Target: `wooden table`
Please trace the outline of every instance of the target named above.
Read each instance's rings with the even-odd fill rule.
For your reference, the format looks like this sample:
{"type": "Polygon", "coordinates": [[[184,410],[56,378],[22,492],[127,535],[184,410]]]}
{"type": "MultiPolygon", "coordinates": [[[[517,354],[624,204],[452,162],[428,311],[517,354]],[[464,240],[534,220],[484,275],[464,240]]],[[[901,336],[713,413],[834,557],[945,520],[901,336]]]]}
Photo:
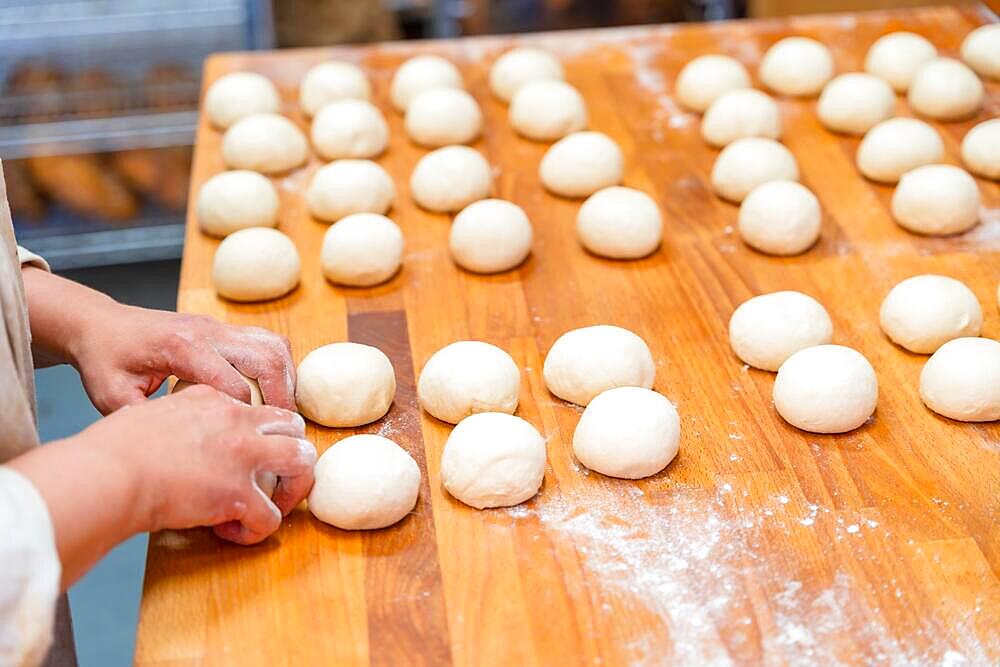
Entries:
{"type": "MultiPolygon", "coordinates": [[[[383,45],[373,47],[212,56],[206,64],[205,85],[235,69],[262,72],[280,86],[288,113],[305,127],[295,101],[298,81],[308,66],[335,56],[357,61],[369,72],[392,129],[391,147],[379,161],[394,177],[400,195],[391,215],[403,228],[407,246],[403,271],[374,290],[337,288],[322,280],[318,251],[327,226],[309,219],[302,193],[319,161],[275,180],[282,197],[281,229],[294,238],[303,258],[302,286],[282,300],[253,305],[226,303],[213,294],[209,268],[217,242],[201,235],[190,214],[178,309],[275,329],[292,338],[296,361],[318,345],[347,339],[379,346],[392,358],[400,386],[388,417],[356,432],[377,432],[395,439],[418,460],[425,479],[414,514],[386,531],[346,532],[324,525],[300,508],[268,542],[250,549],[224,544],[205,531],[156,534],[151,538],[136,657],[139,665],[458,664],[462,665],[651,664],[997,664],[1000,654],[1000,424],[957,424],[924,409],[916,389],[924,358],[889,343],[878,328],[878,306],[892,284],[915,273],[935,272],[960,278],[976,292],[985,312],[984,336],[1000,337],[996,290],[1000,272],[1000,186],[980,179],[985,219],[976,229],[955,238],[920,238],[894,225],[888,209],[892,189],[863,181],[853,163],[857,140],[827,133],[816,120],[815,101],[781,100],[784,138],[825,210],[819,246],[798,258],[780,259],[750,251],[733,232],[738,208],[713,196],[707,177],[717,152],[701,142],[698,117],[680,110],[671,96],[672,82],[683,63],[702,53],[729,52],[754,70],[767,46],[790,33],[814,36],[832,47],[839,72],[858,70],[873,39],[896,29],[916,30],[952,56],[973,26],[997,19],[984,8],[936,8],[897,12],[383,45]],[[587,255],[573,237],[578,203],[546,194],[536,169],[546,145],[517,138],[487,87],[487,72],[494,58],[512,43],[540,44],[558,53],[590,107],[593,128],[611,134],[627,154],[626,184],[654,194],[665,214],[665,246],[646,260],[619,263],[587,255]],[[493,277],[464,273],[447,258],[448,217],[420,211],[411,201],[407,179],[422,150],[409,143],[386,98],[391,73],[408,56],[432,51],[455,59],[483,109],[488,129],[476,145],[497,168],[496,193],[525,207],[537,232],[532,256],[519,270],[493,277]],[[449,428],[417,409],[414,377],[434,350],[459,339],[485,340],[509,350],[524,372],[520,414],[548,438],[548,464],[542,493],[521,507],[477,512],[450,498],[441,487],[438,463],[449,428]],[[678,404],[683,423],[681,454],[663,473],[637,483],[584,471],[571,456],[571,439],[580,411],[547,393],[540,373],[544,355],[560,333],[597,322],[625,326],[648,340],[658,364],[655,388],[678,404]],[[736,306],[753,295],[781,289],[803,290],[825,303],[835,323],[834,342],[860,349],[877,369],[882,394],[874,420],[850,434],[825,436],[800,432],[781,421],[770,402],[773,374],[746,368],[729,351],[726,322],[736,306]]],[[[217,133],[203,120],[198,132],[192,190],[223,169],[217,133]]],[[[937,125],[953,163],[966,130],[1000,110],[1000,84],[990,83],[987,106],[973,121],[937,125]]],[[[354,431],[309,427],[321,450],[354,431]]]]}

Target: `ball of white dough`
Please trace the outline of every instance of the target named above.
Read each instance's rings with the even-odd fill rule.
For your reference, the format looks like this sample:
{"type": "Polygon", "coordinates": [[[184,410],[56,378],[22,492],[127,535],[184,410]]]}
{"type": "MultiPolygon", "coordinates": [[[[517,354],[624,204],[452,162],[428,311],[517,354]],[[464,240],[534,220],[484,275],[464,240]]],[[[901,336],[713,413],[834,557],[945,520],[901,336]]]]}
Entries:
{"type": "Polygon", "coordinates": [[[982,83],[973,71],[961,61],[949,58],[938,57],[925,64],[918,70],[909,87],[908,98],[911,107],[918,113],[939,120],[956,120],[966,118],[976,113],[982,105],[985,90],[982,83]]]}
{"type": "Polygon", "coordinates": [[[448,492],[462,502],[477,509],[512,506],[528,500],[537,494],[543,480],[546,455],[544,439],[529,422],[509,414],[488,412],[472,415],[462,420],[452,431],[445,444],[441,462],[441,480],[448,492]]]}
{"type": "Polygon", "coordinates": [[[969,422],[986,422],[1000,419],[1000,342],[988,338],[965,337],[950,341],[941,346],[927,361],[920,375],[920,396],[925,405],[935,412],[951,419],[969,422]]]}
{"type": "Polygon", "coordinates": [[[774,255],[795,255],[806,251],[815,244],[820,235],[822,215],[818,199],[808,188],[794,181],[782,181],[766,182],[753,189],[741,203],[738,219],[738,230],[743,241],[748,245],[762,252],[774,255]]]}
{"type": "Polygon", "coordinates": [[[562,64],[552,53],[541,49],[529,47],[520,47],[509,50],[499,57],[490,69],[489,82],[492,93],[505,102],[510,102],[521,87],[530,82],[541,80],[562,80],[565,76],[562,64]]]}
{"type": "Polygon", "coordinates": [[[703,117],[701,124],[702,137],[712,146],[723,147],[738,139],[748,137],[759,137],[778,139],[781,133],[781,124],[778,106],[770,96],[760,91],[750,88],[743,88],[724,93],[709,106],[703,117]]]}
{"type": "Polygon", "coordinates": [[[678,102],[687,109],[697,112],[704,112],[718,97],[732,90],[752,87],[750,76],[743,64],[734,58],[722,55],[704,55],[696,58],[687,63],[678,74],[674,88],[678,102]]]}
{"type": "Polygon", "coordinates": [[[893,287],[883,301],[880,310],[880,323],[883,330],[893,342],[915,353],[930,355],[946,342],[956,338],[979,335],[983,319],[981,307],[974,293],[964,283],[949,277],[929,274],[915,276],[902,281],[893,287]]]}
{"type": "Polygon", "coordinates": [[[521,87],[511,100],[509,111],[509,118],[512,128],[523,136],[539,141],[554,140],[584,129],[587,125],[588,119],[586,104],[581,94],[571,85],[561,80],[541,80],[528,83],[521,87]]]}
{"type": "Polygon", "coordinates": [[[566,197],[586,197],[600,189],[621,183],[624,167],[624,158],[620,148],[609,136],[598,132],[586,131],[571,134],[558,141],[547,150],[540,164],[539,173],[543,185],[552,193],[566,197]]]}
{"type": "Polygon", "coordinates": [[[389,174],[377,163],[367,160],[337,160],[318,169],[315,173],[306,193],[306,202],[311,215],[321,220],[331,222],[356,213],[371,213],[384,214],[391,206],[395,197],[395,186],[389,174]]]}
{"type": "Polygon", "coordinates": [[[577,216],[577,236],[583,246],[593,254],[614,259],[633,259],[647,256],[656,250],[662,239],[662,221],[659,208],[654,200],[644,192],[622,186],[612,186],[598,191],[588,198],[581,207],[577,216]]]}
{"type": "Polygon", "coordinates": [[[424,146],[433,147],[467,143],[476,139],[482,131],[483,121],[482,113],[476,100],[468,93],[462,89],[442,87],[425,91],[416,96],[407,107],[405,115],[405,128],[408,135],[413,141],[424,146]]]}
{"type": "Polygon", "coordinates": [[[390,99],[395,108],[404,113],[412,100],[422,92],[438,87],[464,88],[461,74],[455,65],[442,57],[434,55],[419,55],[406,60],[396,71],[390,84],[390,99]]]}
{"type": "Polygon", "coordinates": [[[961,47],[961,58],[980,75],[987,78],[1000,79],[1000,24],[992,23],[980,27],[969,33],[963,41],[961,47]]]}
{"type": "Polygon", "coordinates": [[[871,74],[850,73],[837,76],[825,86],[820,96],[817,107],[817,114],[822,124],[830,130],[847,134],[862,135],[877,124],[891,117],[895,111],[896,97],[892,87],[884,80],[871,74]]]}
{"type": "Polygon", "coordinates": [[[811,38],[794,36],[782,39],[770,47],[765,54],[760,64],[759,75],[765,86],[781,94],[791,96],[809,96],[817,94],[834,74],[834,64],[831,51],[823,44],[811,38]]]}
{"type": "Polygon", "coordinates": [[[283,116],[272,113],[260,113],[242,117],[226,130],[222,142],[222,154],[225,164],[232,169],[247,169],[267,174],[284,172],[302,165],[308,158],[308,144],[305,136],[295,124],[283,116]]]}
{"type": "Polygon", "coordinates": [[[937,50],[933,44],[925,38],[912,32],[900,31],[882,36],[871,46],[865,58],[864,70],[885,80],[898,92],[906,92],[917,70],[927,62],[937,56],[937,50]]]}
{"type": "Polygon", "coordinates": [[[819,345],[800,350],[789,357],[779,368],[773,388],[773,400],[778,413],[790,424],[802,430],[817,433],[841,433],[850,431],[864,424],[874,412],[878,397],[878,384],[874,369],[864,356],[851,348],[837,345],[819,345]]]}
{"type": "Polygon", "coordinates": [[[794,156],[785,146],[774,140],[754,137],[749,137],[736,140],[725,147],[717,157],[711,172],[711,181],[715,192],[721,197],[739,204],[754,188],[769,181],[782,180],[797,181],[799,177],[799,170],[794,156]]]}
{"type": "Polygon", "coordinates": [[[207,234],[218,237],[224,237],[237,230],[253,227],[274,227],[278,224],[279,200],[277,191],[269,179],[254,171],[238,170],[219,173],[204,183],[199,192],[196,206],[197,216],[200,228],[207,234]]]}
{"type": "Polygon", "coordinates": [[[979,222],[980,194],[975,179],[961,168],[944,164],[935,164],[919,167],[903,174],[893,194],[891,205],[892,214],[897,223],[909,231],[926,235],[947,235],[961,233],[975,226],[979,222]]]}
{"type": "Polygon", "coordinates": [[[557,339],[544,360],[543,376],[550,392],[562,399],[583,406],[587,406],[595,396],[609,389],[624,386],[652,388],[655,377],[655,366],[650,350],[643,339],[631,331],[616,326],[598,325],[571,330],[557,339]]]}
{"type": "Polygon", "coordinates": [[[402,232],[393,221],[382,215],[371,213],[357,213],[343,218],[330,227],[324,236],[321,252],[321,262],[324,276],[333,283],[351,286],[372,286],[387,281],[398,271],[401,264],[404,244],[402,232]]]}
{"type": "Polygon", "coordinates": [[[393,441],[380,436],[363,434],[348,437],[332,445],[319,458],[314,468],[315,482],[308,498],[308,508],[317,519],[345,530],[367,530],[387,527],[403,519],[414,507],[418,497],[421,477],[419,469],[413,458],[393,441]]]}
{"type": "Polygon", "coordinates": [[[896,183],[904,173],[917,167],[938,161],[944,156],[944,146],[940,137],[933,127],[922,121],[910,118],[892,118],[878,124],[866,133],[859,145],[856,156],[857,166],[863,175],[872,180],[885,183],[896,183]]]}
{"type": "Polygon", "coordinates": [[[488,199],[475,202],[463,209],[455,218],[450,229],[449,240],[450,253],[456,263],[467,270],[479,273],[494,273],[509,270],[521,264],[531,251],[533,232],[529,219],[520,207],[510,202],[497,199],[488,199]]]}
{"type": "Polygon", "coordinates": [[[342,342],[322,346],[312,351],[302,360],[297,369],[296,403],[302,415],[319,424],[330,427],[354,427],[372,422],[384,416],[391,406],[396,388],[396,382],[391,362],[383,352],[375,347],[349,342],[342,342]]]}
{"type": "Polygon", "coordinates": [[[805,348],[826,344],[832,340],[833,328],[832,322],[825,308],[813,298],[796,291],[780,291],[754,297],[744,302],[734,311],[729,323],[729,334],[730,344],[735,354],[745,363],[753,367],[769,371],[776,371],[793,354],[805,348]]]}
{"type": "Polygon", "coordinates": [[[417,389],[419,401],[424,410],[440,420],[455,424],[474,413],[495,412],[513,414],[518,404],[520,389],[520,371],[510,355],[498,347],[479,341],[459,341],[441,348],[430,357],[420,374],[417,389]]]}
{"type": "Polygon", "coordinates": [[[1000,179],[1000,118],[995,118],[978,124],[971,129],[964,137],[961,146],[962,161],[969,170],[983,177],[995,180],[1000,179]]]}
{"type": "Polygon", "coordinates": [[[258,113],[274,113],[280,111],[281,101],[279,93],[271,81],[262,75],[250,72],[234,72],[222,76],[209,87],[206,93],[204,103],[205,112],[211,124],[220,129],[225,129],[243,117],[258,113]]]}
{"type": "Polygon", "coordinates": [[[305,115],[313,116],[326,104],[345,99],[370,100],[372,92],[371,86],[364,72],[357,66],[351,63],[342,61],[330,61],[316,65],[307,71],[300,86],[299,97],[300,106],[305,115]]]}
{"type": "Polygon", "coordinates": [[[262,301],[278,298],[293,290],[299,281],[301,270],[300,258],[295,246],[290,238],[278,230],[267,227],[255,227],[236,231],[227,236],[218,246],[213,260],[212,279],[217,293],[226,299],[243,302],[262,301]]]}
{"type": "Polygon", "coordinates": [[[456,145],[437,149],[423,156],[418,162],[411,175],[410,186],[412,197],[418,205],[425,209],[436,212],[450,212],[459,211],[471,203],[489,196],[492,189],[492,168],[480,152],[466,146],[456,145]]]}
{"type": "Polygon", "coordinates": [[[386,121],[381,112],[373,105],[365,100],[345,99],[329,103],[319,109],[313,120],[311,130],[311,140],[316,151],[323,159],[330,160],[346,158],[373,158],[384,152],[388,144],[389,130],[386,121]]]}

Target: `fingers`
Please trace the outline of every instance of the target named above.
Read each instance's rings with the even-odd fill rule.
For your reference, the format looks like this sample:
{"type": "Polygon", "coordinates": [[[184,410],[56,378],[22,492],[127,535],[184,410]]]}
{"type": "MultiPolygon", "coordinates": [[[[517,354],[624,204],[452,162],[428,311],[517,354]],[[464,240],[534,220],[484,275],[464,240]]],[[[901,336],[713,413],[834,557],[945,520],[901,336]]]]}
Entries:
{"type": "Polygon", "coordinates": [[[242,506],[240,515],[237,520],[218,525],[213,530],[217,536],[226,540],[245,545],[254,544],[262,541],[277,530],[280,525],[282,516],[275,504],[262,493],[251,479],[252,490],[247,494],[246,502],[242,506]]]}
{"type": "Polygon", "coordinates": [[[303,438],[305,434],[305,423],[303,418],[297,413],[274,407],[265,407],[254,410],[254,416],[257,421],[256,432],[260,435],[282,435],[297,438],[303,438]]]}
{"type": "Polygon", "coordinates": [[[287,516],[301,501],[307,497],[311,490],[314,482],[312,471],[310,469],[309,474],[300,475],[295,477],[284,477],[280,478],[273,494],[272,499],[281,512],[283,516],[287,516]]]}
{"type": "Polygon", "coordinates": [[[295,372],[290,345],[287,339],[264,329],[253,327],[236,329],[231,340],[217,345],[220,354],[244,374],[257,380],[265,403],[290,410],[295,410],[294,388],[295,384],[295,372]]]}
{"type": "Polygon", "coordinates": [[[283,478],[304,475],[311,475],[317,458],[315,446],[306,439],[283,436],[267,436],[260,439],[259,443],[255,444],[254,460],[255,470],[272,472],[283,478]]]}
{"type": "Polygon", "coordinates": [[[179,378],[193,383],[209,385],[224,393],[245,403],[249,403],[251,399],[250,388],[237,370],[228,361],[206,342],[201,340],[188,341],[184,354],[176,354],[171,361],[171,372],[179,378]]]}

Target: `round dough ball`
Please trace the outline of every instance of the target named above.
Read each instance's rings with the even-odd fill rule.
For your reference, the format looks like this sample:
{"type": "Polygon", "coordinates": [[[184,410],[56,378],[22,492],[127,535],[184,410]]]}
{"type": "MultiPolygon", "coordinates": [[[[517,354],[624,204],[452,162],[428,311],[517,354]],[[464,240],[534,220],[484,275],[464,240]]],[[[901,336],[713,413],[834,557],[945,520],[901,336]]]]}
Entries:
{"type": "Polygon", "coordinates": [[[395,71],[390,88],[390,99],[395,108],[404,113],[412,100],[422,92],[438,87],[464,88],[461,74],[455,65],[442,57],[434,55],[420,55],[408,59],[395,71]]]}
{"type": "Polygon", "coordinates": [[[489,196],[492,189],[492,169],[481,153],[466,146],[456,145],[437,149],[423,156],[418,162],[411,175],[410,186],[412,197],[419,206],[432,212],[450,212],[459,211],[471,203],[489,196]]]}
{"type": "Polygon", "coordinates": [[[908,99],[911,107],[918,113],[939,120],[959,120],[973,115],[981,108],[985,93],[983,84],[972,70],[959,60],[940,57],[928,62],[918,70],[909,88],[908,99]]]}
{"type": "Polygon", "coordinates": [[[436,88],[421,93],[412,100],[405,113],[405,128],[408,135],[413,141],[424,146],[435,147],[472,142],[481,134],[483,123],[483,116],[478,104],[474,98],[464,90],[453,88],[436,88]]]}
{"type": "Polygon", "coordinates": [[[489,78],[490,87],[495,96],[505,102],[510,102],[521,87],[530,82],[541,80],[561,80],[565,78],[564,70],[560,61],[551,53],[541,49],[529,47],[520,47],[509,50],[499,57],[490,69],[489,78]]]}
{"type": "Polygon", "coordinates": [[[546,455],[545,441],[535,428],[525,420],[509,414],[488,412],[469,416],[457,424],[446,441],[441,461],[441,480],[448,492],[462,502],[477,509],[512,506],[528,500],[537,494],[543,480],[546,455]]]}
{"type": "Polygon", "coordinates": [[[961,47],[961,58],[980,75],[984,77],[1000,81],[1000,24],[992,23],[980,27],[969,33],[963,41],[961,47]]]}
{"type": "Polygon", "coordinates": [[[910,118],[892,118],[878,124],[866,133],[859,145],[856,156],[857,166],[863,175],[872,180],[885,183],[896,183],[904,173],[917,167],[939,161],[944,156],[944,146],[940,137],[933,127],[922,121],[910,118]]]}
{"type": "Polygon", "coordinates": [[[1000,180],[1000,118],[996,118],[980,123],[972,128],[964,137],[961,146],[962,160],[969,170],[983,177],[995,180],[1000,180]]]}
{"type": "Polygon", "coordinates": [[[373,105],[365,100],[351,99],[344,99],[327,104],[320,109],[313,120],[311,131],[311,140],[316,151],[323,159],[332,160],[347,158],[373,158],[383,153],[388,145],[389,135],[388,125],[381,112],[373,105]]]}
{"type": "Polygon", "coordinates": [[[322,167],[316,171],[306,193],[306,202],[311,215],[320,220],[331,222],[356,213],[372,213],[383,214],[390,209],[395,197],[395,186],[389,174],[377,163],[367,160],[338,160],[322,167]]]}
{"type": "Polygon", "coordinates": [[[404,244],[402,232],[393,221],[382,215],[370,213],[357,213],[343,218],[328,229],[324,236],[321,254],[321,263],[325,277],[333,283],[351,286],[373,286],[386,281],[396,274],[401,264],[404,244]]]}
{"type": "Polygon", "coordinates": [[[391,362],[383,352],[375,347],[349,342],[343,342],[325,345],[313,350],[302,360],[297,369],[296,401],[300,412],[307,418],[324,426],[341,428],[360,426],[378,420],[388,412],[395,394],[396,382],[391,362]]]}
{"type": "Polygon", "coordinates": [[[363,434],[348,437],[332,445],[319,458],[314,468],[315,482],[308,498],[308,508],[317,519],[345,530],[366,530],[383,528],[401,521],[414,507],[418,497],[421,477],[419,469],[413,458],[392,440],[376,435],[363,434]]]}
{"type": "Polygon", "coordinates": [[[662,239],[662,221],[659,208],[654,200],[644,192],[622,186],[612,186],[598,191],[589,197],[580,208],[577,217],[577,235],[582,245],[594,255],[615,259],[633,259],[647,256],[657,249],[662,239]]]}
{"type": "Polygon", "coordinates": [[[254,227],[236,231],[227,236],[218,246],[213,261],[212,280],[218,294],[228,300],[243,302],[261,301],[279,298],[293,290],[299,282],[301,270],[299,254],[292,240],[280,231],[267,227],[254,227]]]}
{"type": "Polygon", "coordinates": [[[268,174],[285,172],[301,165],[308,159],[308,145],[305,135],[293,122],[283,116],[272,113],[259,113],[243,117],[227,129],[222,139],[222,154],[225,164],[232,169],[246,169],[268,174]]]}
{"type": "Polygon", "coordinates": [[[975,180],[963,169],[951,165],[936,164],[919,167],[904,174],[894,192],[891,203],[892,214],[898,224],[910,231],[926,235],[947,235],[960,233],[972,228],[979,222],[980,194],[975,180]]]}
{"type": "Polygon", "coordinates": [[[983,315],[980,305],[973,292],[964,283],[949,277],[929,274],[915,276],[902,281],[893,287],[883,301],[880,310],[880,323],[883,330],[893,342],[913,352],[920,354],[931,354],[947,341],[965,336],[978,336],[983,320],[983,315]]]}
{"type": "Polygon", "coordinates": [[[754,249],[773,255],[788,256],[803,253],[815,244],[820,235],[822,215],[818,199],[808,188],[794,181],[768,181],[753,189],[741,203],[738,219],[738,230],[743,241],[754,249]]]}
{"type": "Polygon", "coordinates": [[[655,377],[655,366],[650,350],[643,339],[627,329],[608,325],[597,325],[572,330],[562,335],[556,340],[545,359],[543,369],[543,375],[549,391],[561,399],[586,407],[595,396],[609,389],[625,386],[652,388],[655,377]]]}
{"type": "Polygon", "coordinates": [[[725,93],[717,98],[706,111],[701,123],[701,133],[706,142],[715,147],[723,147],[738,139],[748,137],[759,137],[778,139],[781,133],[781,124],[778,106],[770,96],[760,91],[750,88],[742,88],[725,93]]]}
{"type": "Polygon", "coordinates": [[[822,43],[810,38],[795,36],[782,39],[768,49],[761,62],[759,72],[760,80],[770,89],[786,96],[811,96],[819,93],[834,74],[834,63],[831,51],[822,43]]]}
{"type": "Polygon", "coordinates": [[[533,231],[528,217],[520,207],[510,202],[498,199],[487,199],[470,204],[455,217],[450,230],[449,245],[451,256],[458,265],[470,271],[481,273],[496,273],[515,268],[523,262],[530,252],[533,238],[533,231]]]}
{"type": "Polygon", "coordinates": [[[824,307],[812,297],[795,291],[779,291],[754,297],[744,302],[734,311],[729,323],[729,334],[730,344],[735,354],[746,364],[767,371],[776,371],[793,354],[806,348],[829,343],[832,339],[833,329],[832,321],[824,307]]]}
{"type": "Polygon", "coordinates": [[[986,338],[966,337],[950,341],[941,346],[927,361],[920,375],[920,396],[925,405],[936,413],[955,420],[970,422],[986,422],[1000,419],[1000,342],[986,338]]]}
{"type": "Polygon", "coordinates": [[[258,113],[274,113],[280,111],[281,103],[279,92],[269,79],[259,74],[250,72],[234,72],[221,76],[207,90],[204,102],[205,113],[209,120],[216,128],[225,129],[244,117],[258,113]]]}
{"type": "Polygon", "coordinates": [[[420,374],[417,391],[420,404],[429,414],[445,422],[456,424],[472,414],[488,412],[513,414],[518,406],[521,380],[519,369],[509,354],[498,347],[479,341],[459,341],[441,348],[430,357],[420,374]]]}
{"type": "Polygon", "coordinates": [[[716,193],[721,197],[739,204],[754,188],[766,182],[780,180],[798,181],[799,171],[793,154],[783,145],[772,139],[749,137],[737,140],[725,147],[717,157],[711,172],[711,182],[716,193]]]}
{"type": "Polygon", "coordinates": [[[345,99],[370,100],[372,92],[368,78],[358,66],[344,61],[330,61],[316,65],[307,71],[300,86],[299,97],[300,106],[306,116],[314,116],[326,104],[345,99]]]}
{"type": "Polygon", "coordinates": [[[865,71],[886,80],[897,92],[906,92],[918,69],[938,55],[936,47],[924,37],[911,32],[899,31],[882,36],[870,48],[865,58],[864,67],[865,71]]]}
{"type": "Polygon", "coordinates": [[[199,192],[196,207],[198,222],[203,232],[216,237],[224,237],[237,230],[253,227],[277,227],[279,211],[279,197],[276,189],[269,179],[256,172],[247,170],[221,172],[204,183],[199,192]]]}
{"type": "Polygon", "coordinates": [[[586,104],[581,94],[572,85],[560,80],[541,80],[528,83],[520,88],[511,101],[509,109],[509,120],[514,130],[527,138],[543,141],[559,139],[575,132],[582,130],[587,126],[588,118],[586,104]]]}
{"type": "Polygon", "coordinates": [[[779,368],[773,388],[773,400],[778,413],[790,424],[802,430],[815,433],[841,433],[850,431],[864,424],[875,411],[878,397],[878,384],[874,369],[864,356],[851,348],[837,345],[819,345],[801,350],[790,356],[779,368]]]}
{"type": "Polygon", "coordinates": [[[825,86],[820,96],[817,107],[817,114],[822,124],[832,131],[855,135],[862,135],[879,123],[889,118],[895,113],[896,97],[892,88],[885,80],[871,74],[849,73],[837,76],[825,86]]]}
{"type": "Polygon", "coordinates": [[[621,183],[624,169],[624,158],[620,148],[609,136],[598,132],[586,131],[571,134],[554,143],[544,155],[540,165],[539,174],[543,185],[552,193],[566,197],[587,197],[600,189],[621,183]]]}
{"type": "Polygon", "coordinates": [[[675,83],[675,91],[678,102],[687,109],[700,113],[705,111],[719,96],[736,89],[752,87],[750,76],[745,67],[737,59],[727,56],[715,54],[700,56],[687,63],[679,73],[675,83]]]}

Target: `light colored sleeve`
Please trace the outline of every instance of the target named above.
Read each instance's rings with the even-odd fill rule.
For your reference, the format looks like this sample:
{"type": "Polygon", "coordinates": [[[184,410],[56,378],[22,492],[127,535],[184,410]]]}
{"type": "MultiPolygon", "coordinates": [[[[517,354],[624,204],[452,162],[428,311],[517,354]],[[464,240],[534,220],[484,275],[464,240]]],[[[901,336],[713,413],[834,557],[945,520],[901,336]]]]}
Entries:
{"type": "Polygon", "coordinates": [[[49,265],[45,259],[38,255],[33,253],[26,249],[20,246],[17,246],[17,253],[19,262],[22,266],[26,264],[40,268],[46,271],[51,271],[49,265]]]}
{"type": "Polygon", "coordinates": [[[0,466],[0,572],[0,666],[34,667],[43,661],[51,643],[55,607],[60,588],[61,566],[55,544],[54,532],[46,504],[34,485],[19,473],[5,466],[0,466]]]}

